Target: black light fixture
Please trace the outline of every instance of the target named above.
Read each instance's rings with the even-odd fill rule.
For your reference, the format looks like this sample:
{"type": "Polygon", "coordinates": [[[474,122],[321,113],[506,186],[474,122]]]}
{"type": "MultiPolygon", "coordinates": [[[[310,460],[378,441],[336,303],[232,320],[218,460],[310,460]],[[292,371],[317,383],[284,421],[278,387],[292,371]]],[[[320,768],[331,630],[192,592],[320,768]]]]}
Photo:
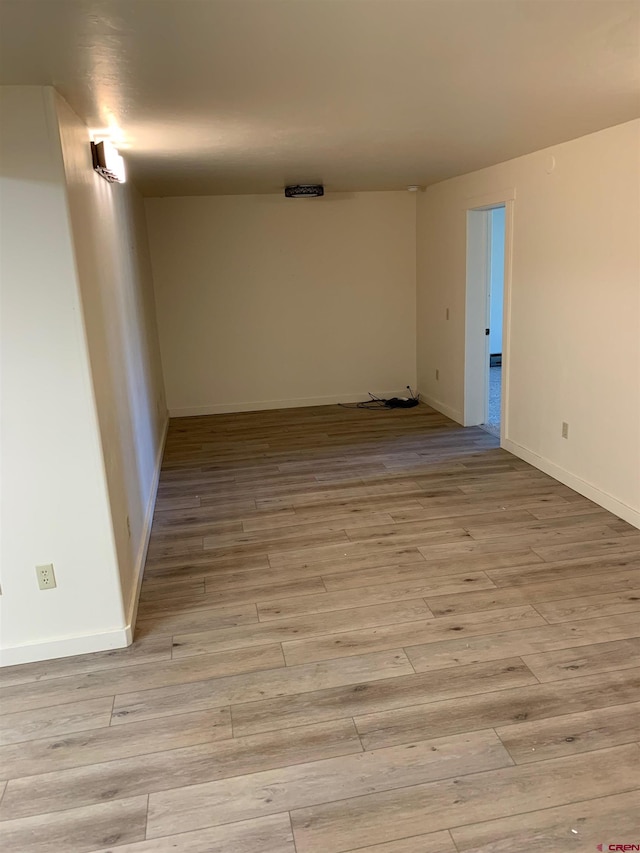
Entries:
{"type": "Polygon", "coordinates": [[[324,189],[323,185],[309,184],[303,184],[301,185],[291,185],[285,187],[285,197],[290,198],[303,198],[320,197],[324,195],[324,189]]]}
{"type": "Polygon", "coordinates": [[[107,140],[103,140],[95,143],[91,141],[91,146],[93,165],[94,170],[106,180],[111,183],[115,182],[122,183],[126,182],[126,177],[124,161],[114,146],[107,140]]]}

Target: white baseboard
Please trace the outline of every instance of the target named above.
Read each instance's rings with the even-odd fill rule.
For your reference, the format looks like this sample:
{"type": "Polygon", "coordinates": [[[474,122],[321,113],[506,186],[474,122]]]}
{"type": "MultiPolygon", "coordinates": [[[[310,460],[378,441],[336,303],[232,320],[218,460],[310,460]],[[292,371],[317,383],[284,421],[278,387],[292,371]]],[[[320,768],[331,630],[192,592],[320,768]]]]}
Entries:
{"type": "Polygon", "coordinates": [[[463,425],[463,416],[461,412],[427,395],[420,393],[419,396],[421,401],[427,405],[443,414],[447,417],[459,424],[463,425]]]}
{"type": "MultiPolygon", "coordinates": [[[[316,397],[273,400],[216,404],[212,404],[201,406],[178,408],[170,408],[169,413],[170,417],[185,417],[254,411],[272,410],[277,409],[332,405],[332,404],[351,403],[369,400],[369,391],[345,394],[316,397]]],[[[402,391],[371,391],[377,396],[388,398],[396,396],[407,396],[406,386],[402,391]]]]}
{"type": "Polygon", "coordinates": [[[169,424],[168,414],[165,421],[156,459],[154,476],[149,495],[149,499],[146,509],[141,540],[135,567],[136,581],[128,608],[127,623],[125,630],[127,639],[126,645],[130,645],[133,641],[133,637],[139,602],[141,588],[151,532],[162,463],[169,424]]]}
{"type": "Polygon", "coordinates": [[[640,512],[625,504],[600,489],[543,457],[509,439],[503,439],[502,448],[522,459],[582,495],[586,497],[634,526],[640,528],[640,512]]]}
{"type": "Polygon", "coordinates": [[[54,659],[95,652],[106,651],[119,648],[123,648],[130,644],[127,638],[127,629],[121,627],[104,633],[65,637],[41,643],[29,644],[3,648],[0,652],[0,666],[11,666],[20,664],[54,659]]]}

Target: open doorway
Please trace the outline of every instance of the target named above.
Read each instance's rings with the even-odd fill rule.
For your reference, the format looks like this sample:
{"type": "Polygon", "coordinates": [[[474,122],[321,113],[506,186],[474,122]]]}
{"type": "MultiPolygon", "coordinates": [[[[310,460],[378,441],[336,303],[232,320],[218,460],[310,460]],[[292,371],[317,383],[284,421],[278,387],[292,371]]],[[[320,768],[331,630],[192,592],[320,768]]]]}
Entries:
{"type": "Polygon", "coordinates": [[[487,385],[488,395],[484,428],[493,435],[500,437],[502,386],[502,362],[504,279],[505,207],[501,205],[488,211],[489,217],[489,263],[487,316],[488,314],[489,343],[488,362],[486,366],[489,373],[487,385]]]}
{"type": "Polygon", "coordinates": [[[470,205],[467,210],[467,280],[465,338],[465,403],[464,420],[465,426],[479,425],[503,441],[506,436],[505,416],[508,410],[506,405],[508,378],[508,321],[509,313],[511,224],[513,212],[513,198],[507,194],[501,199],[496,199],[478,206],[470,205]]]}

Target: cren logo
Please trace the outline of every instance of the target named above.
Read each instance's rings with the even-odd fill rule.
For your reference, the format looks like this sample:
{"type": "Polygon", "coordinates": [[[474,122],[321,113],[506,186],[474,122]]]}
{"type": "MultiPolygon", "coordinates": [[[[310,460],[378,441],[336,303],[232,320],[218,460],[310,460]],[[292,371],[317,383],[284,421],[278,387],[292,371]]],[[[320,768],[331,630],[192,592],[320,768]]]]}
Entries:
{"type": "MultiPolygon", "coordinates": [[[[629,851],[640,851],[640,844],[609,844],[606,848],[607,851],[611,851],[613,853],[616,851],[623,853],[629,853],[629,851]]],[[[597,850],[602,852],[605,849],[602,843],[597,845],[597,850]]]]}

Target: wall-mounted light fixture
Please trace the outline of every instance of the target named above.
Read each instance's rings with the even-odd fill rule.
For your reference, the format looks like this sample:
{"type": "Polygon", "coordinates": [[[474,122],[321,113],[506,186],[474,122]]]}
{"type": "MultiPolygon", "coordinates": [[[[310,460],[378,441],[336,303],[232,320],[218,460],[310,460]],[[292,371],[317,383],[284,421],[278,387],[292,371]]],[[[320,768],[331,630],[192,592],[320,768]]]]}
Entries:
{"type": "Polygon", "coordinates": [[[124,161],[114,146],[107,140],[103,140],[98,142],[91,142],[91,146],[94,170],[109,182],[115,182],[124,183],[126,180],[126,175],[124,161]]]}

